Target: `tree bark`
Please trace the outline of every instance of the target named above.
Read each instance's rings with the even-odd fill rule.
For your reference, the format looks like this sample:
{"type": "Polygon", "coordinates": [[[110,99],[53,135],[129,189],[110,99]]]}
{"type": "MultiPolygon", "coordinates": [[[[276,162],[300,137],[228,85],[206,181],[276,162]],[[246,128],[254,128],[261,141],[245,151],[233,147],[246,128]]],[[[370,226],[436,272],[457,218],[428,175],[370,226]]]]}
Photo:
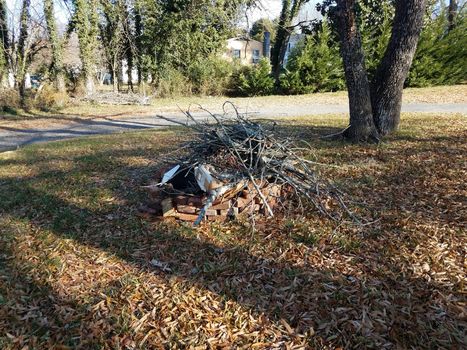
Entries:
{"type": "Polygon", "coordinates": [[[293,20],[298,14],[302,6],[307,1],[301,0],[282,0],[282,8],[280,17],[274,46],[271,52],[271,62],[273,75],[278,86],[281,70],[283,65],[288,43],[292,32],[290,28],[293,20]]]}
{"type": "Polygon", "coordinates": [[[55,87],[59,92],[64,92],[66,87],[65,84],[65,80],[63,62],[63,44],[60,39],[58,34],[55,17],[54,10],[54,5],[53,0],[44,0],[44,11],[48,33],[52,51],[52,60],[50,70],[50,72],[54,81],[55,87]]]}
{"type": "Polygon", "coordinates": [[[341,43],[341,48],[349,97],[350,119],[349,127],[344,131],[344,136],[353,141],[375,141],[397,129],[400,119],[402,96],[404,83],[410,69],[422,28],[425,5],[425,0],[395,0],[395,14],[391,37],[382,60],[378,67],[373,81],[370,87],[365,66],[365,61],[359,32],[356,22],[355,8],[356,0],[337,0],[337,7],[331,11],[331,15],[337,25],[341,43]]]}
{"type": "Polygon", "coordinates": [[[0,90],[8,85],[8,75],[10,66],[9,61],[9,57],[8,53],[9,47],[9,41],[7,19],[7,9],[5,0],[0,0],[0,90]]]}
{"type": "Polygon", "coordinates": [[[25,95],[25,80],[27,64],[28,48],[28,43],[27,43],[29,32],[28,34],[30,19],[30,6],[31,0],[23,0],[20,18],[20,29],[18,42],[17,55],[17,61],[16,65],[17,67],[15,81],[15,86],[19,91],[22,100],[25,95]]]}
{"type": "Polygon", "coordinates": [[[450,0],[449,4],[448,13],[448,21],[449,25],[448,26],[448,30],[450,31],[454,29],[456,25],[456,20],[458,9],[458,1],[456,0],[450,0]]]}
{"type": "Polygon", "coordinates": [[[125,43],[127,47],[126,49],[127,71],[128,87],[129,91],[134,92],[133,82],[133,78],[134,58],[134,38],[130,22],[130,12],[126,4],[124,4],[122,9],[123,13],[123,29],[124,33],[125,43]]]}
{"type": "Polygon", "coordinates": [[[80,50],[80,57],[82,65],[82,77],[84,84],[86,95],[94,94],[95,88],[95,67],[98,25],[97,0],[75,0],[75,21],[76,19],[75,27],[77,32],[80,50]]]}
{"type": "Polygon", "coordinates": [[[336,20],[341,43],[341,54],[343,59],[349,99],[350,119],[349,127],[344,131],[344,136],[354,142],[366,141],[379,141],[379,136],[374,124],[371,104],[370,87],[365,66],[365,60],[360,35],[357,27],[355,11],[355,0],[337,0],[337,8],[333,10],[333,14],[336,20]]]}
{"type": "Polygon", "coordinates": [[[136,60],[136,64],[138,80],[138,85],[142,85],[142,65],[143,43],[142,38],[143,32],[142,21],[141,10],[139,2],[135,2],[135,8],[134,6],[135,16],[135,41],[136,55],[135,53],[136,60]]]}
{"type": "Polygon", "coordinates": [[[378,132],[383,136],[395,131],[399,125],[401,109],[403,86],[409,72],[423,25],[423,18],[425,6],[425,0],[397,0],[395,3],[395,14],[391,37],[389,43],[382,60],[377,69],[373,83],[371,92],[374,121],[378,132]]]}

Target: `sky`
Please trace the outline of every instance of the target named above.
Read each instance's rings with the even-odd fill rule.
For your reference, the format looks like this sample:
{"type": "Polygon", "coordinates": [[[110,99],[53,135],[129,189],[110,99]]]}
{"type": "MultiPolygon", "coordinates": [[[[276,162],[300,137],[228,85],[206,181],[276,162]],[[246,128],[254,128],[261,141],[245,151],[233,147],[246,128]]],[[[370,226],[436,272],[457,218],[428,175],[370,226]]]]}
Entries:
{"type": "MultiPolygon", "coordinates": [[[[248,19],[247,21],[245,17],[241,22],[243,26],[251,26],[253,22],[261,18],[266,17],[272,19],[277,18],[280,14],[282,4],[282,0],[259,0],[259,5],[247,13],[248,19]]],[[[300,20],[307,20],[315,18],[316,14],[315,7],[317,0],[311,0],[310,2],[304,5],[304,9],[301,13],[300,20]]],[[[63,25],[66,23],[69,16],[69,11],[63,3],[63,1],[55,1],[57,16],[57,20],[63,25]]],[[[17,14],[21,8],[22,0],[6,0],[9,9],[17,14]]],[[[42,0],[32,0],[32,8],[41,12],[42,8],[42,0]]]]}
{"type": "MultiPolygon", "coordinates": [[[[266,17],[272,19],[277,18],[280,14],[282,4],[282,0],[259,0],[259,6],[249,12],[248,17],[248,21],[250,26],[255,21],[261,18],[266,17]]],[[[318,14],[315,8],[316,4],[319,0],[312,0],[305,4],[299,16],[298,21],[309,20],[316,18],[318,14]]]]}

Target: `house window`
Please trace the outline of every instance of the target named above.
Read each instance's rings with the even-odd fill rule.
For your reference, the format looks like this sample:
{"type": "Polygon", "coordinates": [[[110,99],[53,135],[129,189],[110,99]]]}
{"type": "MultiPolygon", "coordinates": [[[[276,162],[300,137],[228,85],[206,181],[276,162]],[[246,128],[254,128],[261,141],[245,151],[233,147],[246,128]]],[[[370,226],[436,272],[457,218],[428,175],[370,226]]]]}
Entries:
{"type": "Polygon", "coordinates": [[[253,58],[253,63],[255,63],[259,62],[260,58],[260,50],[256,49],[254,49],[253,52],[252,56],[253,58]]]}
{"type": "Polygon", "coordinates": [[[233,51],[233,58],[240,59],[241,57],[241,50],[235,49],[233,51]]]}

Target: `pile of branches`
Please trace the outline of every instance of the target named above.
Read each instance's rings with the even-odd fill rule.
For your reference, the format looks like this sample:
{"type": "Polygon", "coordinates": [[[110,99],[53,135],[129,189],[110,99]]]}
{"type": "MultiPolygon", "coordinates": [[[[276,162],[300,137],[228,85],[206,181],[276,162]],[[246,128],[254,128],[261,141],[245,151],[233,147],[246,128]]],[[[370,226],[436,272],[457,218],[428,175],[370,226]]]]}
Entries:
{"type": "MultiPolygon", "coordinates": [[[[208,195],[205,210],[219,197],[228,190],[241,188],[253,187],[261,199],[269,217],[276,215],[260,189],[266,184],[280,185],[288,194],[286,200],[281,204],[284,208],[292,199],[295,208],[306,209],[306,202],[310,203],[323,215],[338,222],[348,218],[357,223],[361,223],[346,204],[344,193],[319,177],[316,168],[324,165],[304,158],[300,155],[311,149],[296,147],[293,140],[275,136],[276,123],[270,124],[261,124],[250,119],[244,114],[240,113],[232,103],[226,102],[223,107],[224,113],[220,115],[214,114],[200,107],[208,116],[204,121],[194,117],[190,111],[184,112],[187,122],[182,122],[161,116],[156,117],[181,125],[194,131],[192,139],[183,146],[184,152],[177,151],[177,156],[170,154],[165,157],[164,161],[169,164],[179,164],[177,174],[185,174],[202,169],[207,170],[219,184],[211,189],[205,189],[208,195]],[[229,104],[233,109],[233,114],[225,111],[229,104]]],[[[198,222],[203,218],[201,213],[198,222]]]]}

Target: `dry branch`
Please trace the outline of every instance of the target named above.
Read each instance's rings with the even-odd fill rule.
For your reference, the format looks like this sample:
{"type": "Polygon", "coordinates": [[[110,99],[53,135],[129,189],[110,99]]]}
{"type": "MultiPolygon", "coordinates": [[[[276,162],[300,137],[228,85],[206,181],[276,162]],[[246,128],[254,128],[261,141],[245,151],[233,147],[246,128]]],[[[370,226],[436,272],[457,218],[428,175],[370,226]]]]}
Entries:
{"type": "MultiPolygon", "coordinates": [[[[272,129],[250,119],[240,112],[228,101],[224,106],[224,114],[218,115],[203,109],[210,117],[205,121],[196,120],[189,111],[184,112],[188,122],[173,121],[176,123],[192,130],[194,137],[183,146],[183,155],[174,156],[173,152],[165,157],[164,162],[169,165],[180,165],[173,178],[187,182],[181,186],[168,183],[162,185],[166,194],[173,195],[184,193],[197,194],[202,189],[195,183],[188,181],[188,176],[199,173],[200,166],[207,171],[217,185],[210,189],[204,189],[206,196],[196,222],[200,222],[212,204],[226,192],[235,188],[238,194],[247,187],[260,200],[263,213],[270,217],[274,216],[274,210],[285,209],[286,202],[295,201],[298,208],[304,208],[305,202],[309,202],[324,216],[336,221],[349,219],[356,224],[362,224],[362,220],[355,215],[346,203],[345,194],[320,177],[315,168],[328,165],[310,161],[302,157],[304,151],[310,152],[311,148],[297,148],[291,139],[277,137],[272,129]],[[283,192],[274,200],[275,206],[270,205],[270,196],[264,193],[270,185],[279,186],[283,192]],[[229,105],[233,107],[233,113],[228,113],[225,108],[229,105]]],[[[156,116],[167,120],[174,121],[163,116],[156,116]]]]}

